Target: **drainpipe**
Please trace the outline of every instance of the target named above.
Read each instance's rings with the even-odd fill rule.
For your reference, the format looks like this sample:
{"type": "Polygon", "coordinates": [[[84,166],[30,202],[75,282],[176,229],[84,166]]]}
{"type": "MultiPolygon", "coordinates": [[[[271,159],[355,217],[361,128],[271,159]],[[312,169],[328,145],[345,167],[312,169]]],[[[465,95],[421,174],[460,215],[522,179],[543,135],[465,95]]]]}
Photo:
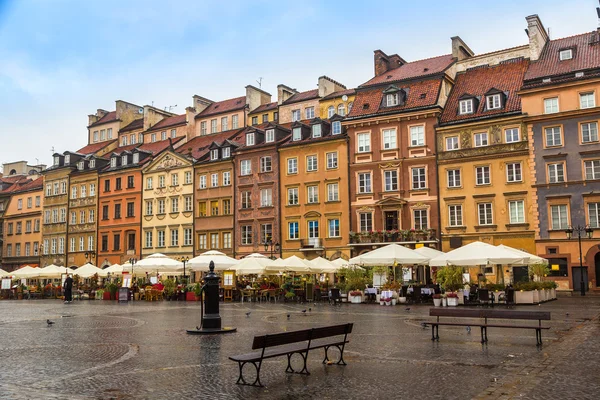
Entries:
{"type": "Polygon", "coordinates": [[[438,250],[442,251],[442,237],[441,239],[442,231],[441,217],[440,192],[440,179],[438,154],[439,154],[437,135],[437,129],[439,122],[434,127],[434,133],[435,155],[436,176],[437,196],[437,202],[438,216],[437,220],[438,224],[438,231],[436,234],[439,245],[438,250]]]}
{"type": "MultiPolygon", "coordinates": [[[[232,253],[234,259],[236,256],[236,252],[237,248],[236,243],[236,220],[237,222],[236,216],[238,212],[237,205],[236,182],[236,177],[235,158],[233,152],[231,154],[232,158],[231,163],[232,168],[231,170],[232,180],[231,178],[232,183],[233,203],[232,201],[233,213],[233,218],[232,241],[232,253]]],[[[245,122],[245,116],[244,119],[245,122]]]]}

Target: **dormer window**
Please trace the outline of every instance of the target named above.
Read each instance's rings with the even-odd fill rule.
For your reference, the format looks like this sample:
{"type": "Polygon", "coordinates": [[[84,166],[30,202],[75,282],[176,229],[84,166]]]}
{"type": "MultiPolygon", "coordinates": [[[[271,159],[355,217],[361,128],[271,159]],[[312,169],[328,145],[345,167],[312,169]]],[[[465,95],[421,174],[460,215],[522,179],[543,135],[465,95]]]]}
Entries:
{"type": "Polygon", "coordinates": [[[224,147],[222,150],[222,157],[225,158],[229,158],[230,156],[230,147],[224,147]]]}
{"type": "Polygon", "coordinates": [[[386,103],[387,107],[396,106],[399,104],[398,97],[398,93],[392,93],[386,95],[386,103]]]}
{"type": "Polygon", "coordinates": [[[211,150],[211,160],[217,160],[218,158],[218,149],[215,149],[211,150]]]}
{"type": "Polygon", "coordinates": [[[494,94],[486,97],[487,105],[487,110],[501,109],[501,95],[499,94],[494,94]]]}
{"type": "Polygon", "coordinates": [[[133,156],[133,164],[138,164],[139,162],[139,153],[134,153],[133,156]]]}
{"type": "Polygon", "coordinates": [[[246,145],[249,146],[254,145],[255,143],[255,137],[254,132],[253,132],[246,134],[246,145]]]}
{"type": "Polygon", "coordinates": [[[565,49],[559,51],[559,57],[560,61],[569,60],[573,58],[573,53],[572,49],[565,49]]]}
{"type": "Polygon", "coordinates": [[[123,155],[122,158],[122,165],[127,165],[127,155],[123,155]]]}
{"type": "Polygon", "coordinates": [[[84,162],[82,161],[80,161],[77,166],[78,170],[81,171],[84,169],[84,162]]]}
{"type": "Polygon", "coordinates": [[[111,157],[111,164],[110,162],[111,167],[116,167],[117,165],[117,157],[111,157]]]}
{"type": "Polygon", "coordinates": [[[274,142],[275,136],[275,134],[274,129],[267,129],[265,135],[265,142],[268,143],[274,142]]]}
{"type": "Polygon", "coordinates": [[[95,159],[91,159],[89,162],[89,167],[91,168],[95,168],[95,159]]]}
{"type": "Polygon", "coordinates": [[[461,100],[459,103],[459,113],[462,114],[468,114],[473,113],[473,99],[469,99],[465,100],[461,100]]]}
{"type": "Polygon", "coordinates": [[[340,121],[333,121],[332,124],[332,134],[335,135],[341,134],[342,130],[341,123],[340,121]]]}
{"type": "Polygon", "coordinates": [[[58,156],[54,156],[54,166],[59,166],[60,162],[60,157],[58,156]]]}
{"type": "Polygon", "coordinates": [[[65,165],[69,165],[70,163],[70,156],[68,153],[66,156],[65,154],[64,163],[65,165]]]}
{"type": "Polygon", "coordinates": [[[319,138],[323,135],[322,134],[321,124],[316,124],[312,125],[312,137],[315,138],[319,138]]]}
{"type": "Polygon", "coordinates": [[[294,141],[298,141],[302,139],[301,128],[299,127],[293,129],[292,140],[294,141]]]}

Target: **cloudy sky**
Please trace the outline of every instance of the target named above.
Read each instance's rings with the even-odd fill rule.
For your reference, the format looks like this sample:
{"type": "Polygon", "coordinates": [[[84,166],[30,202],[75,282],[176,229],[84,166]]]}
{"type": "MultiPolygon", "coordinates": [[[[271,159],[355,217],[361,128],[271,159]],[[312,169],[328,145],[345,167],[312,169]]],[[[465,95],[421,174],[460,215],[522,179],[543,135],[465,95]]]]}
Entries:
{"type": "Polygon", "coordinates": [[[294,1],[251,0],[137,1],[0,0],[0,163],[18,160],[49,163],[53,148],[57,151],[74,150],[86,144],[87,115],[99,108],[114,110],[114,100],[121,99],[140,105],[151,104],[161,108],[177,105],[172,111],[182,114],[194,94],[217,100],[243,95],[245,86],[262,78],[262,87],[276,97],[276,85],[283,83],[302,91],[316,88],[318,76],[327,75],[353,88],[372,77],[373,49],[381,49],[388,53],[397,53],[406,60],[415,60],[450,53],[450,36],[458,35],[477,53],[526,44],[525,16],[538,13],[554,39],[596,29],[598,23],[595,10],[598,0],[589,0],[419,1],[294,1]]]}

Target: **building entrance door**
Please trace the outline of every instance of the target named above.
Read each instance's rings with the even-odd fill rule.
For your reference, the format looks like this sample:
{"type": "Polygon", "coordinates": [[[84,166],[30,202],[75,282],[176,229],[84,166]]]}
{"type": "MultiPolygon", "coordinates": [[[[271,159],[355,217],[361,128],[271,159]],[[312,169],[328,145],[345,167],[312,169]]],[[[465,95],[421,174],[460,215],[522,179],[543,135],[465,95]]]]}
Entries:
{"type": "Polygon", "coordinates": [[[394,230],[398,230],[398,211],[385,211],[385,229],[388,231],[394,230]]]}
{"type": "Polygon", "coordinates": [[[588,285],[588,278],[587,267],[574,267],[572,268],[573,274],[573,290],[577,292],[581,292],[581,275],[583,272],[583,277],[584,287],[585,291],[587,291],[588,285]]]}
{"type": "Polygon", "coordinates": [[[600,253],[597,253],[594,258],[595,262],[596,283],[596,287],[600,287],[600,253]]]}

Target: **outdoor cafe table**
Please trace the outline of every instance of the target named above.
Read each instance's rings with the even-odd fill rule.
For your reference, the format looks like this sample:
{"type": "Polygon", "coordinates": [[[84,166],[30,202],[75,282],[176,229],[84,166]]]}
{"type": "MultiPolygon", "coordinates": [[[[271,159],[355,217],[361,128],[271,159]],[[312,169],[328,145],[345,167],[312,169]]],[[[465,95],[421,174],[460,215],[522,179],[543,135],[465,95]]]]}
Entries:
{"type": "MultiPolygon", "coordinates": [[[[421,288],[421,294],[424,295],[431,295],[435,294],[435,290],[432,288],[421,288]]],[[[407,289],[407,293],[413,293],[414,291],[413,287],[410,287],[407,289]]]]}
{"type": "Polygon", "coordinates": [[[377,293],[377,288],[366,288],[365,290],[365,294],[369,300],[370,301],[375,301],[377,293]]]}

